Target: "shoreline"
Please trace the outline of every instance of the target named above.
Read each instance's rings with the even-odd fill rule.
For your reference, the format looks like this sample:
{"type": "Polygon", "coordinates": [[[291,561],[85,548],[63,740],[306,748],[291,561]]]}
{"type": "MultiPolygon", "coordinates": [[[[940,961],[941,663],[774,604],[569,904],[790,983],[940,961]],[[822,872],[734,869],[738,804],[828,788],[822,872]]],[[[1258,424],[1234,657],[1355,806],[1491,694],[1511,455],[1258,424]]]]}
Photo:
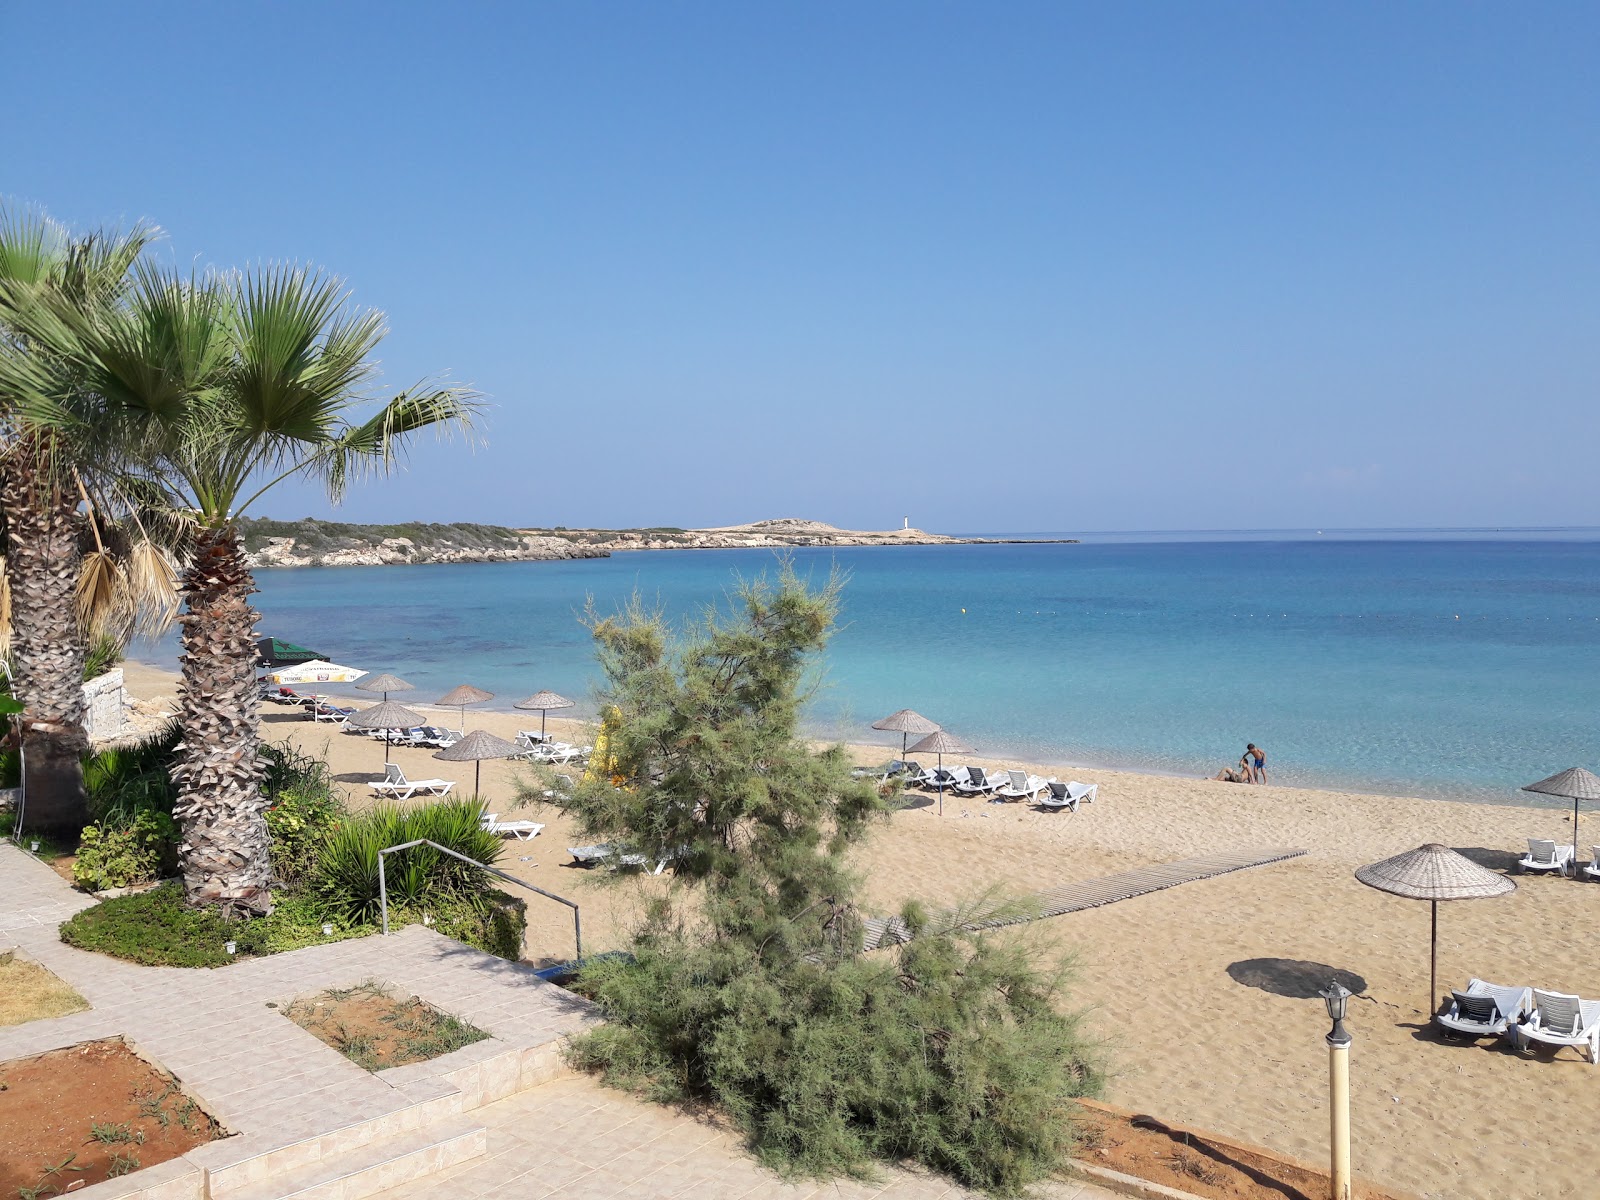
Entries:
{"type": "MultiPolygon", "coordinates": [[[[1406,785],[1397,783],[1395,791],[1376,791],[1335,781],[1255,784],[1225,784],[1206,775],[1145,766],[1086,761],[1006,749],[1002,746],[989,750],[979,749],[970,754],[944,756],[949,765],[978,765],[989,767],[1005,764],[1047,776],[1056,771],[1080,771],[1156,780],[1211,783],[1243,789],[1264,787],[1291,792],[1342,794],[1374,800],[1410,800],[1503,809],[1523,809],[1536,812],[1563,811],[1571,807],[1564,800],[1545,803],[1528,794],[1507,793],[1502,799],[1481,788],[1481,795],[1426,795],[1422,789],[1406,790],[1406,785]]],[[[801,734],[816,744],[844,744],[858,763],[874,763],[898,757],[898,744],[855,737],[832,737],[824,727],[803,724],[801,734]]],[[[511,704],[494,701],[467,708],[468,726],[474,713],[530,722],[536,719],[538,710],[517,709],[511,704]]],[[[583,700],[574,709],[552,710],[548,722],[565,726],[595,725],[599,715],[583,700]]],[[[376,701],[350,684],[330,685],[324,694],[341,701],[348,700],[364,707],[376,701]]],[[[129,654],[124,660],[168,677],[175,686],[179,677],[175,664],[129,654]]],[[[458,719],[461,710],[421,701],[407,703],[398,692],[399,702],[419,712],[458,719]]],[[[277,706],[264,706],[263,711],[271,711],[277,706]]]]}

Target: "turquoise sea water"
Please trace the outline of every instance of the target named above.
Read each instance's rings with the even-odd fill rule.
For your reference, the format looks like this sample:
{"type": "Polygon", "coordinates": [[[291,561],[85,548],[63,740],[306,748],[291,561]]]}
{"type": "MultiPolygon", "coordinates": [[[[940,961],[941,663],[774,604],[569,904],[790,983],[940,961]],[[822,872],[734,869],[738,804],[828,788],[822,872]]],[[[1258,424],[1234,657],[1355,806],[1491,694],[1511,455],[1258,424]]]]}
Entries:
{"type": "MultiPolygon", "coordinates": [[[[1274,782],[1484,800],[1514,799],[1516,786],[1576,763],[1595,767],[1595,717],[1600,699],[1600,540],[1519,532],[1511,537],[1254,540],[1243,534],[1172,542],[1155,537],[1080,544],[873,548],[800,551],[797,568],[823,576],[834,562],[850,573],[843,619],[810,720],[824,734],[866,741],[870,721],[902,707],[915,707],[993,757],[1201,774],[1237,760],[1247,740],[1266,746],[1274,782]]],[[[262,571],[261,631],[318,649],[336,661],[399,674],[418,686],[402,698],[428,702],[462,681],[493,691],[497,708],[545,687],[592,705],[594,673],[587,636],[576,618],[588,595],[609,611],[637,590],[679,615],[721,598],[734,574],[771,570],[774,556],[764,551],[663,551],[577,562],[262,571]]]]}

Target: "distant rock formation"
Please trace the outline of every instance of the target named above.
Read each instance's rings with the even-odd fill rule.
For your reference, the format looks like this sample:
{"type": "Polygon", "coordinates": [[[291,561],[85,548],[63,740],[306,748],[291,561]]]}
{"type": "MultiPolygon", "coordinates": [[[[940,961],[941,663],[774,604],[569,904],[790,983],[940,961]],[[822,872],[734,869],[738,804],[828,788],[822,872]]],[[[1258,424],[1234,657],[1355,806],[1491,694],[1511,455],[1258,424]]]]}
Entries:
{"type": "Polygon", "coordinates": [[[503,527],[472,524],[419,524],[375,526],[316,521],[284,522],[261,520],[241,522],[248,564],[254,569],[278,567],[403,565],[418,564],[511,561],[537,561],[605,557],[608,551],[556,537],[535,535],[503,527]]]}
{"type": "Polygon", "coordinates": [[[464,523],[448,524],[362,525],[311,520],[284,522],[265,519],[241,521],[248,563],[254,569],[276,567],[403,565],[437,563],[555,560],[604,557],[615,551],[638,550],[967,544],[1031,540],[950,537],[907,527],[885,531],[851,531],[821,522],[797,518],[779,518],[732,526],[690,530],[673,527],[634,529],[520,529],[464,523]]]}
{"type": "Polygon", "coordinates": [[[952,537],[908,527],[883,531],[848,531],[823,522],[799,518],[777,518],[730,526],[692,529],[666,527],[626,530],[580,529],[525,530],[521,532],[566,538],[579,545],[609,550],[751,548],[972,544],[1027,541],[1070,541],[1075,539],[995,539],[952,537]]]}

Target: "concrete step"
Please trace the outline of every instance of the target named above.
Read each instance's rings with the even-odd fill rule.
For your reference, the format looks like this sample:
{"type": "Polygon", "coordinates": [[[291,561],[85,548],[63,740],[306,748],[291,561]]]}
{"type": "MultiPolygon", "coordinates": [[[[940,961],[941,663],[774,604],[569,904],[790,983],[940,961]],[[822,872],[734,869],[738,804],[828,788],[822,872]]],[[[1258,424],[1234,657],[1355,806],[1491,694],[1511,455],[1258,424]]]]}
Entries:
{"type": "Polygon", "coordinates": [[[419,1180],[484,1154],[487,1136],[485,1126],[457,1117],[376,1141],[290,1169],[273,1171],[268,1177],[226,1192],[230,1200],[362,1200],[384,1190],[419,1180]]]}

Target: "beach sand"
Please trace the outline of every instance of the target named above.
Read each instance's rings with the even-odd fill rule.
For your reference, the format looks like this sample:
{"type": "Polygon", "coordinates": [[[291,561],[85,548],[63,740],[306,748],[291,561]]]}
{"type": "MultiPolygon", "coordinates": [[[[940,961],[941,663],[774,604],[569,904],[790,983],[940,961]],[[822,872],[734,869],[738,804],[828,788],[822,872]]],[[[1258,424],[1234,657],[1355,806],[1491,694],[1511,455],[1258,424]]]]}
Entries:
{"type": "MultiPolygon", "coordinates": [[[[894,814],[859,855],[870,909],[887,914],[909,897],[949,906],[996,888],[1011,895],[1213,851],[1289,846],[1307,850],[1303,858],[1206,880],[1005,932],[1077,959],[1072,998],[1113,1065],[1106,1100],[1318,1163],[1327,1157],[1325,1011],[1304,983],[1320,988],[1335,968],[1366,981],[1350,1006],[1353,1152],[1358,1176],[1431,1198],[1564,1197],[1589,1190],[1600,1125],[1600,1071],[1573,1050],[1524,1058],[1497,1045],[1443,1042],[1427,1031],[1429,905],[1376,892],[1353,879],[1355,868],[1428,842],[1439,841],[1507,871],[1530,835],[1571,841],[1570,808],[1493,806],[1084,770],[1069,776],[1100,785],[1098,800],[1071,815],[947,798],[942,819],[926,803],[894,814]]],[[[1517,876],[1518,891],[1506,897],[1440,905],[1440,989],[1479,977],[1600,997],[1600,959],[1592,953],[1600,910],[1600,886],[1555,877],[1517,876]]],[[[582,904],[586,951],[620,944],[643,895],[670,887],[670,879],[585,871],[570,866],[571,824],[551,808],[514,808],[514,779],[528,767],[483,763],[483,790],[489,810],[548,823],[532,843],[508,842],[505,869],[582,904]]],[[[357,805],[369,803],[364,783],[382,773],[383,746],[301,718],[300,710],[266,704],[263,733],[325,756],[357,805]]],[[[529,893],[528,957],[541,962],[571,956],[570,911],[529,893]]],[[[471,790],[471,764],[437,763],[426,750],[397,749],[393,755],[410,776],[456,778],[471,790]]],[[[537,714],[467,712],[467,726],[506,735],[537,726],[537,714]]],[[[174,693],[171,673],[129,663],[129,691],[146,700],[174,693]]],[[[1600,820],[1584,819],[1579,856],[1600,838],[1600,820]]],[[[551,733],[577,741],[581,725],[551,719],[551,733]]],[[[881,747],[861,747],[862,761],[888,759],[881,747]]],[[[453,709],[434,722],[457,726],[453,709]]]]}

